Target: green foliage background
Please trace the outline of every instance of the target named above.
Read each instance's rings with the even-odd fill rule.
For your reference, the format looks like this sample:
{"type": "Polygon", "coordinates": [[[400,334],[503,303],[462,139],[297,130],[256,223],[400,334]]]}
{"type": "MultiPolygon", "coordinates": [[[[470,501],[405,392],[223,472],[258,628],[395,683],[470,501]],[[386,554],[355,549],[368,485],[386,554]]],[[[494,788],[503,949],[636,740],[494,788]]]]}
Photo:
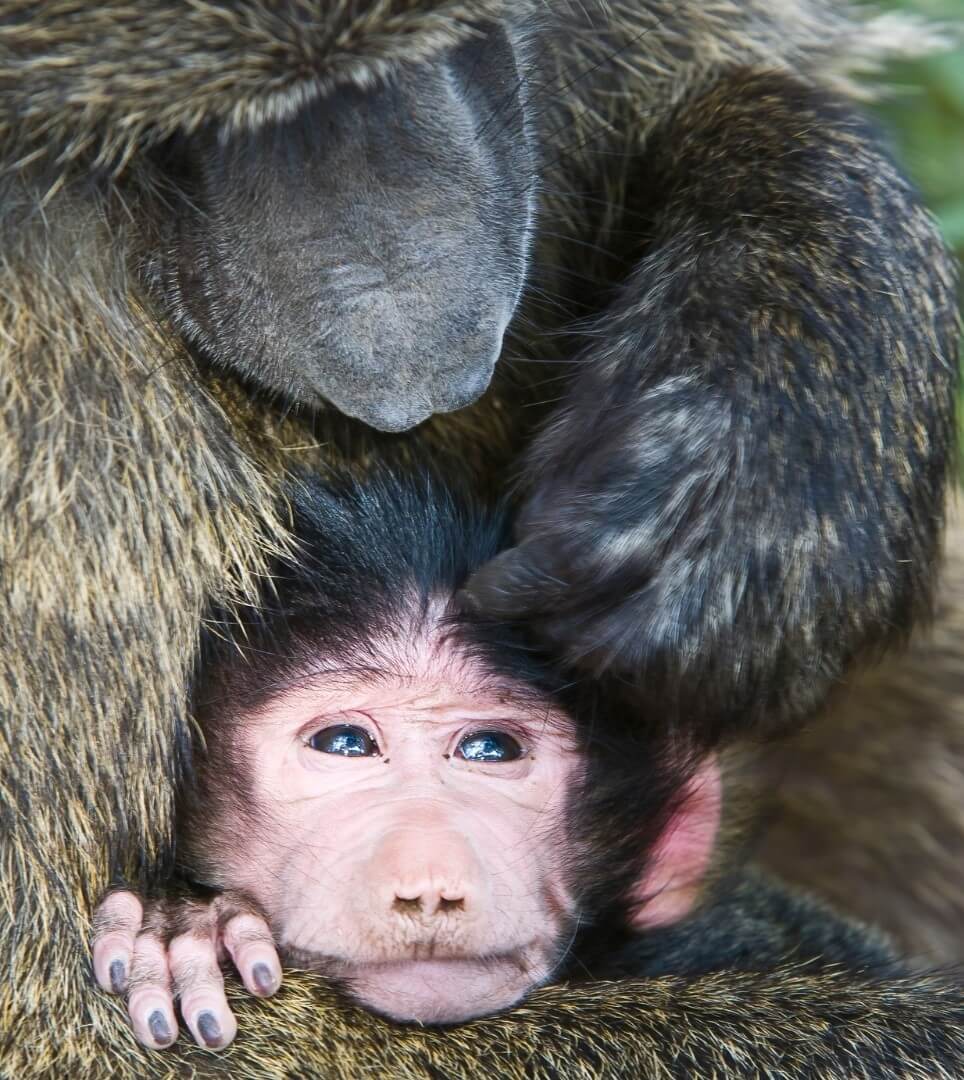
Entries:
{"type": "Polygon", "coordinates": [[[887,94],[877,110],[892,133],[901,160],[922,191],[959,258],[964,259],[964,0],[886,0],[873,5],[882,10],[902,10],[923,15],[944,25],[957,43],[949,52],[922,60],[898,64],[887,72],[885,86],[887,94]]]}

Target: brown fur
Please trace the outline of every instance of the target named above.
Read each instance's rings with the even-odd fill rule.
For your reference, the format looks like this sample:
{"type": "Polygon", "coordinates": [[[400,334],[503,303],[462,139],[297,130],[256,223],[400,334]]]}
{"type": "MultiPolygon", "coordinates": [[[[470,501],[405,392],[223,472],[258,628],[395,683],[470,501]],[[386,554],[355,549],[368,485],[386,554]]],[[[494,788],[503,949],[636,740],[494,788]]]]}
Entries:
{"type": "Polygon", "coordinates": [[[964,862],[964,518],[958,510],[948,527],[946,565],[938,587],[938,610],[933,628],[917,633],[907,653],[853,678],[812,726],[775,752],[770,775],[777,794],[762,853],[764,861],[784,877],[814,890],[836,905],[889,930],[902,951],[923,965],[964,963],[964,893],[960,869],[964,862]]]}
{"type": "MultiPolygon", "coordinates": [[[[958,994],[932,979],[865,987],[851,978],[783,969],[766,976],[714,976],[685,986],[672,979],[543,991],[514,1013],[446,1033],[399,1029],[339,1005],[316,977],[292,977],[277,1002],[237,1004],[242,1030],[237,1046],[220,1058],[187,1046],[153,1055],[136,1048],[117,1003],[93,991],[85,959],[90,913],[115,864],[136,880],[169,846],[178,741],[188,737],[184,690],[203,609],[210,600],[245,602],[272,546],[286,543],[276,492],[287,463],[329,461],[331,429],[277,413],[228,384],[202,380],[183,348],[150,310],[131,271],[145,247],[139,200],[158,186],[146,151],[166,135],[212,117],[254,126],[287,112],[340,79],[366,81],[400,59],[425,59],[471,31],[470,19],[506,8],[500,1],[350,0],[269,4],[7,3],[0,31],[1,220],[0,226],[0,566],[3,616],[0,643],[0,964],[0,1070],[9,1077],[327,1076],[458,1077],[483,1073],[499,1080],[528,1076],[953,1076],[964,1057],[964,1019],[958,994]]],[[[621,145],[628,121],[640,136],[717,60],[782,67],[839,87],[846,80],[844,59],[863,33],[838,5],[813,2],[667,3],[643,18],[635,4],[601,5],[614,19],[560,38],[550,90],[618,48],[622,96],[606,96],[608,74],[574,82],[571,95],[548,94],[559,151],[588,131],[598,140],[581,158],[621,145]]],[[[426,428],[430,452],[483,467],[492,482],[516,448],[507,405],[516,393],[511,368],[479,407],[426,428]]],[[[345,451],[359,461],[400,444],[371,436],[345,451]]],[[[588,208],[571,199],[562,203],[576,227],[588,208]]],[[[573,4],[565,18],[577,27],[592,6],[573,4]]]]}
{"type": "Polygon", "coordinates": [[[805,970],[786,968],[764,975],[713,975],[689,983],[671,978],[544,989],[506,1016],[478,1021],[447,1032],[397,1027],[342,1004],[315,979],[287,976],[285,992],[275,1001],[230,1000],[239,1022],[239,1040],[225,1053],[217,1054],[188,1045],[183,1037],[172,1051],[141,1051],[127,1032],[120,1004],[111,1000],[97,1008],[80,1031],[60,1012],[45,1018],[52,1028],[40,1047],[21,1032],[2,1059],[6,1077],[163,1078],[224,1077],[269,1080],[391,1078],[395,1080],[465,1080],[482,1075],[507,1080],[629,1080],[690,1080],[694,1077],[847,1080],[958,1080],[960,1069],[939,1064],[964,1060],[964,1012],[958,991],[935,980],[895,982],[885,987],[862,986],[850,977],[808,975],[805,970]]]}

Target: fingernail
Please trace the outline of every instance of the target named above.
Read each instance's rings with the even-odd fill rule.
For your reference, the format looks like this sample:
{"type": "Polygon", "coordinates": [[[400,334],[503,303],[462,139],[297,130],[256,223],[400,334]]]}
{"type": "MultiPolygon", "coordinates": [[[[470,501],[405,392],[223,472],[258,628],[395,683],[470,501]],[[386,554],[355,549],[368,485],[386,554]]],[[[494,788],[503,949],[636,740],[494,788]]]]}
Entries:
{"type": "Polygon", "coordinates": [[[148,1021],[149,1028],[152,1036],[157,1043],[161,1045],[166,1045],[170,1043],[173,1037],[165,1016],[163,1012],[159,1010],[155,1010],[150,1015],[148,1021]]]}
{"type": "Polygon", "coordinates": [[[119,994],[123,993],[126,983],[126,975],[124,962],[118,959],[111,962],[109,969],[109,974],[111,989],[115,994],[119,994]]]}
{"type": "Polygon", "coordinates": [[[272,993],[275,988],[276,983],[274,974],[271,969],[267,964],[261,962],[254,965],[252,972],[253,981],[259,992],[268,995],[272,993]]]}
{"type": "Polygon", "coordinates": [[[220,1045],[222,1035],[220,1026],[215,1015],[209,1011],[200,1013],[197,1019],[197,1027],[202,1039],[207,1046],[212,1047],[220,1045]]]}

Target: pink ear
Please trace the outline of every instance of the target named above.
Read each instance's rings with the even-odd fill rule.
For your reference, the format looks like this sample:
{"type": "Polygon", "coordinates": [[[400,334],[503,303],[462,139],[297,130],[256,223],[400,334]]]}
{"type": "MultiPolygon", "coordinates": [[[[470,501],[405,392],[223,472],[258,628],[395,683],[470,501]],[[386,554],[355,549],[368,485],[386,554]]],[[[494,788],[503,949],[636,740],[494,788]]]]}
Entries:
{"type": "Polygon", "coordinates": [[[642,878],[632,891],[630,925],[638,930],[670,925],[684,918],[692,909],[711,861],[720,824],[722,791],[720,768],[714,755],[702,763],[686,785],[680,803],[655,847],[642,878]]]}

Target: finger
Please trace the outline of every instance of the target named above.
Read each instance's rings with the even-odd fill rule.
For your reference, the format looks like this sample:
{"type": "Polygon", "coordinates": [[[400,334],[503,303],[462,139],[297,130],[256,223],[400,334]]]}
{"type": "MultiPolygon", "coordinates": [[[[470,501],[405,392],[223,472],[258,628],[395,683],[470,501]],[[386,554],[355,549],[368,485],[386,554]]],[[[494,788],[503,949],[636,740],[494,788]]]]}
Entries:
{"type": "Polygon", "coordinates": [[[557,598],[563,595],[568,587],[567,582],[539,567],[536,562],[536,552],[528,546],[520,546],[500,553],[472,575],[465,587],[458,595],[458,601],[465,608],[476,613],[496,618],[516,618],[536,613],[552,606],[557,598]]]}
{"type": "Polygon", "coordinates": [[[103,990],[116,994],[122,994],[127,988],[135,938],[141,927],[143,915],[142,903],[134,893],[122,890],[110,893],[101,901],[94,914],[92,939],[93,965],[96,981],[103,990]]]}
{"type": "Polygon", "coordinates": [[[281,985],[282,971],[273,937],[266,921],[256,914],[249,912],[240,912],[229,917],[222,927],[222,940],[247,989],[253,994],[264,997],[273,995],[281,985]]]}
{"type": "Polygon", "coordinates": [[[223,979],[217,960],[217,943],[211,922],[212,933],[204,927],[198,931],[180,934],[171,941],[168,953],[171,972],[183,1019],[199,1046],[211,1049],[220,1049],[227,1046],[235,1036],[238,1027],[226,999],[223,979]]]}
{"type": "Polygon", "coordinates": [[[159,1049],[171,1045],[177,1037],[178,1029],[174,1013],[170,973],[164,939],[160,934],[150,931],[139,934],[135,940],[130,973],[130,990],[127,1003],[128,1011],[136,1037],[145,1047],[159,1049]]]}

